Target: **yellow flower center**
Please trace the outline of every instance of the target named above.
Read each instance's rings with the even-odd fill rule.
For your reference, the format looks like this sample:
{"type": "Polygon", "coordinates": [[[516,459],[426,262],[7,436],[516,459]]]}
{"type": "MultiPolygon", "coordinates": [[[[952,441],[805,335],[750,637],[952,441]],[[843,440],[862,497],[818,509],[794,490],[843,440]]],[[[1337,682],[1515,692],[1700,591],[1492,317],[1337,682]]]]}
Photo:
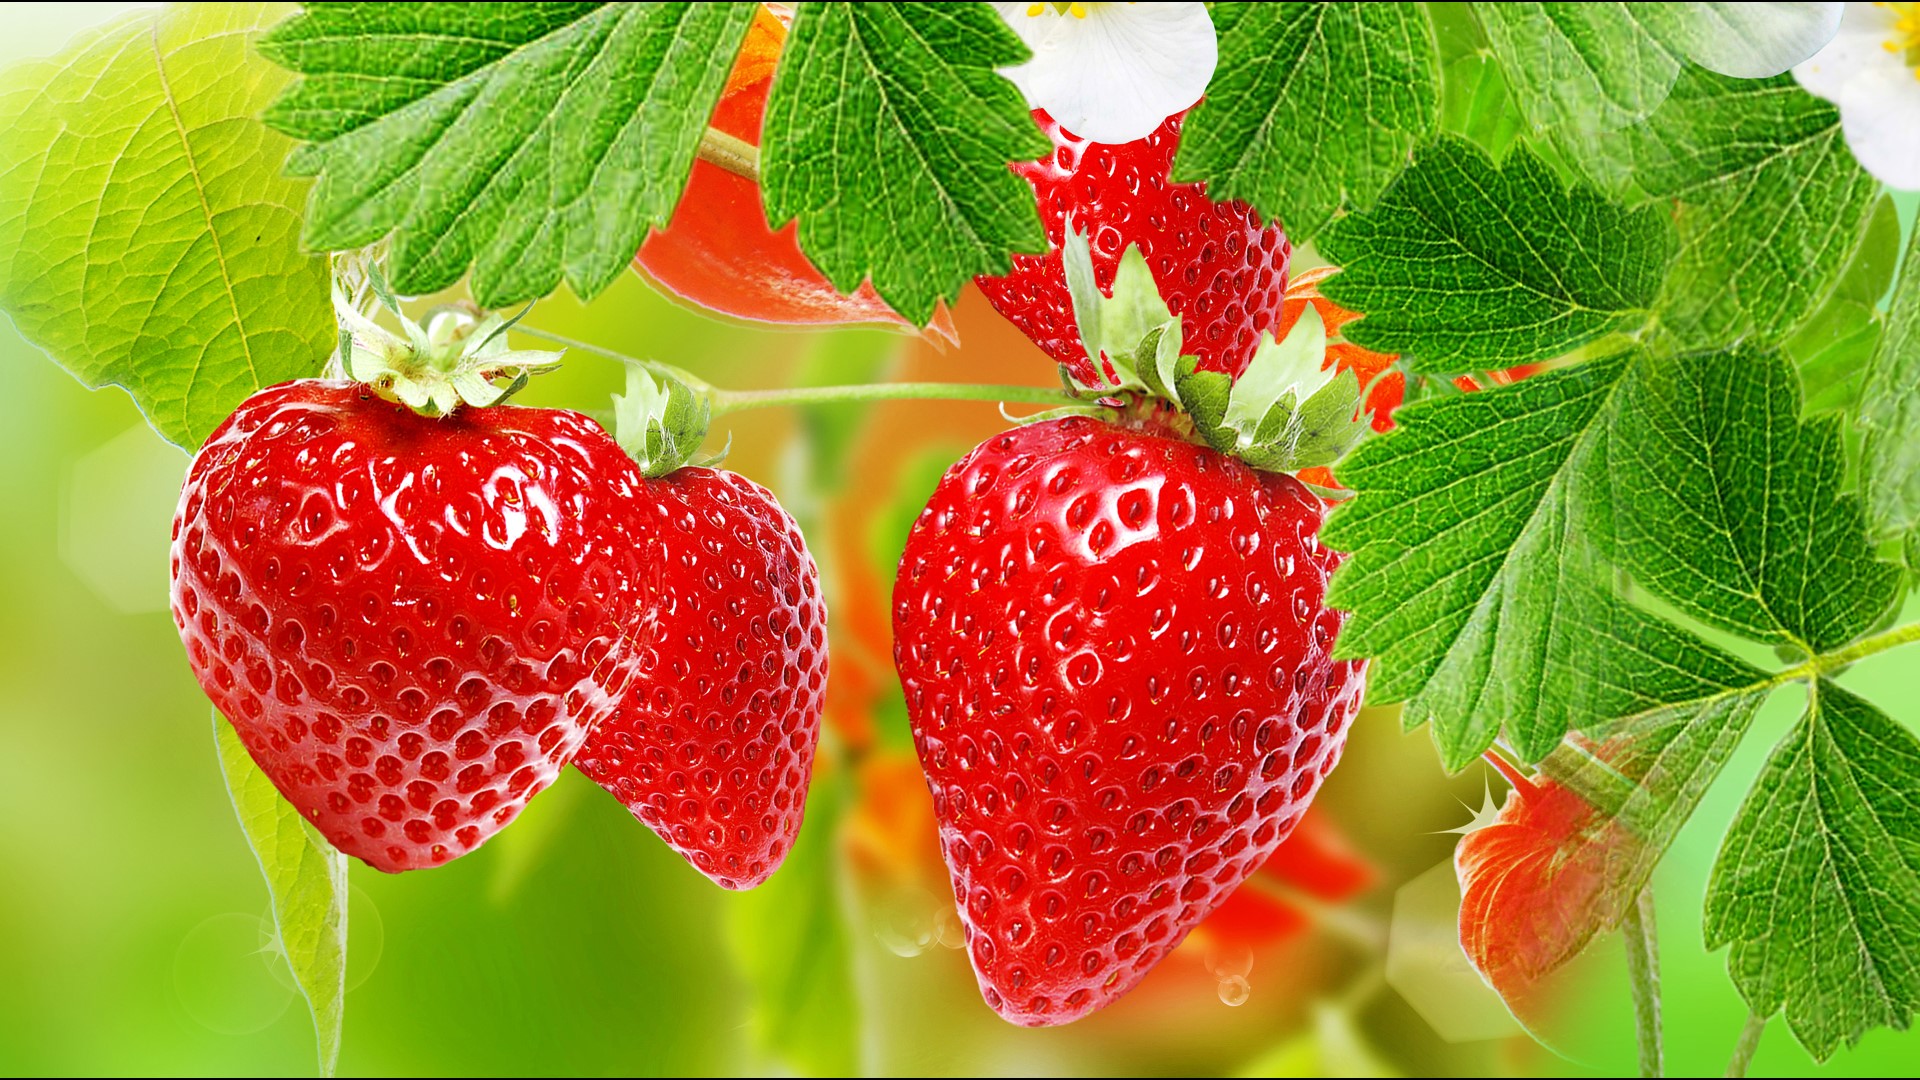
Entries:
{"type": "Polygon", "coordinates": [[[1888,10],[1892,17],[1890,28],[1891,36],[1882,46],[1889,52],[1900,56],[1904,64],[1913,70],[1916,78],[1920,78],[1920,2],[1882,2],[1875,5],[1888,10]]]}
{"type": "Polygon", "coordinates": [[[1083,19],[1087,17],[1089,8],[1095,5],[1082,2],[1070,3],[1032,3],[1025,13],[1030,17],[1039,17],[1050,10],[1059,15],[1083,19]]]}

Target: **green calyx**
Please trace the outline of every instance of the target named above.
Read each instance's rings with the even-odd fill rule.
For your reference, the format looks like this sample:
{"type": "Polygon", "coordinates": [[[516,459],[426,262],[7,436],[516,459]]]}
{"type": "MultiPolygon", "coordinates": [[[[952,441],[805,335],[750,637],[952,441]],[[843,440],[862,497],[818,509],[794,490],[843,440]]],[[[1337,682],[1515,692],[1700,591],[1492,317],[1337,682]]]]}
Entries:
{"type": "Polygon", "coordinates": [[[1102,382],[1090,385],[1062,371],[1071,393],[1109,398],[1131,393],[1161,399],[1188,414],[1197,435],[1211,447],[1263,470],[1290,472],[1337,462],[1365,435],[1370,425],[1361,412],[1365,392],[1354,373],[1326,366],[1327,334],[1317,310],[1309,304],[1283,341],[1264,333],[1252,360],[1238,380],[1222,373],[1198,371],[1196,356],[1183,354],[1181,320],[1167,309],[1140,250],[1130,246],[1122,255],[1109,296],[1095,284],[1089,239],[1069,222],[1062,246],[1063,267],[1083,345],[1102,382]]]}
{"type": "MultiPolygon", "coordinates": [[[[694,461],[709,429],[712,417],[712,404],[708,387],[677,377],[671,370],[628,362],[625,395],[614,395],[615,439],[649,477],[664,476],[694,461]]],[[[708,460],[718,460],[724,453],[708,460]]]]}
{"type": "Polygon", "coordinates": [[[461,406],[484,407],[501,403],[526,385],[531,376],[554,369],[562,353],[555,351],[509,349],[506,331],[518,320],[463,304],[435,308],[424,326],[405,316],[376,273],[371,290],[399,322],[405,336],[396,335],[379,324],[338,288],[333,297],[341,328],[340,351],[348,374],[380,395],[427,417],[445,416],[461,406]]]}

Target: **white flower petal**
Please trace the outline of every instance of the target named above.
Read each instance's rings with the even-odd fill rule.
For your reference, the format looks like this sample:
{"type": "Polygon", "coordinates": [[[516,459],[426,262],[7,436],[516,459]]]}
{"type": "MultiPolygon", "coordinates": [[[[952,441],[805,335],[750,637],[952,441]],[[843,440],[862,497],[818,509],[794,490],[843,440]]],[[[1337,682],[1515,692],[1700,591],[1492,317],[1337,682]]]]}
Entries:
{"type": "Polygon", "coordinates": [[[996,3],[995,8],[1035,54],[1029,62],[1000,72],[1016,84],[1033,107],[1043,109],[1071,133],[1094,142],[1123,143],[1146,137],[1170,115],[1192,106],[1204,92],[1218,61],[1217,41],[1211,20],[1203,3],[1090,3],[1076,5],[1085,15],[1063,14],[1052,4],[996,3]]]}
{"type": "Polygon", "coordinates": [[[1850,149],[1863,168],[1893,189],[1920,190],[1920,107],[1920,78],[1916,78],[1913,70],[1894,63],[1883,63],[1852,81],[1840,102],[1843,131],[1850,149]]]}
{"type": "Polygon", "coordinates": [[[1692,61],[1717,73],[1740,78],[1763,78],[1779,74],[1812,56],[1833,39],[1842,22],[1842,10],[1853,5],[1838,3],[1700,3],[1689,5],[1693,9],[1692,30],[1681,44],[1692,61]]]}
{"type": "Polygon", "coordinates": [[[1872,3],[1848,3],[1839,30],[1830,42],[1811,58],[1793,68],[1794,76],[1804,89],[1835,102],[1841,98],[1847,84],[1865,72],[1888,66],[1905,71],[1898,57],[1886,50],[1885,44],[1892,37],[1893,11],[1872,3]]]}

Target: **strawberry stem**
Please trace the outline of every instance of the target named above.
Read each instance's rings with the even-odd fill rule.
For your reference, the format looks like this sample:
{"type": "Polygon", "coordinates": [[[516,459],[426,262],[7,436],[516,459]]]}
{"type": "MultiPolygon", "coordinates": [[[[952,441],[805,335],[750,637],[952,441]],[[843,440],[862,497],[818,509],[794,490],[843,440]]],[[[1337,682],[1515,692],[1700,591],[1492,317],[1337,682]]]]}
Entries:
{"type": "Polygon", "coordinates": [[[1053,388],[1003,384],[971,384],[928,382],[890,383],[753,390],[714,390],[713,411],[716,416],[755,409],[780,406],[802,406],[888,400],[963,400],[1055,405],[1082,404],[1053,388]]]}
{"type": "Polygon", "coordinates": [[[1730,1078],[1742,1078],[1747,1076],[1749,1066],[1767,1024],[1767,1018],[1755,1012],[1750,1012],[1739,1038],[1734,1052],[1723,1075],[1730,1078]]]}
{"type": "Polygon", "coordinates": [[[1663,1075],[1663,1064],[1658,951],[1653,898],[1650,887],[1641,891],[1636,900],[1626,911],[1623,927],[1635,1015],[1640,1077],[1658,1077],[1663,1075]]]}
{"type": "Polygon", "coordinates": [[[759,151],[756,146],[710,126],[704,133],[697,149],[697,158],[757,184],[760,178],[759,151]]]}

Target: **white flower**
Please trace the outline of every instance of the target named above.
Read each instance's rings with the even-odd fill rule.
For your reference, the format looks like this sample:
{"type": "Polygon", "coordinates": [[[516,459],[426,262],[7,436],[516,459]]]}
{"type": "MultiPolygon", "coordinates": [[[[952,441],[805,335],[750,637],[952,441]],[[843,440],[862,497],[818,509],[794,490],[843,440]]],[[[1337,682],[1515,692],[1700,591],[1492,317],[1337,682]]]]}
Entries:
{"type": "Polygon", "coordinates": [[[1666,6],[1670,9],[1688,9],[1678,30],[1679,42],[1689,59],[1713,72],[1737,78],[1765,78],[1775,76],[1814,55],[1834,37],[1842,18],[1843,3],[1701,3],[1666,6]]]}
{"type": "Polygon", "coordinates": [[[1834,102],[1841,111],[1843,131],[1851,151],[1865,169],[1893,188],[1920,189],[1920,3],[1848,3],[1838,34],[1816,55],[1793,69],[1797,81],[1810,92],[1834,102]]]}
{"type": "Polygon", "coordinates": [[[1046,110],[1064,129],[1095,143],[1124,143],[1146,137],[1168,117],[1189,107],[1201,97],[1217,65],[1218,51],[1214,27],[1203,3],[1015,3],[994,3],[996,10],[1033,52],[1031,61],[1002,71],[1022,92],[1032,106],[1046,110]]]}

